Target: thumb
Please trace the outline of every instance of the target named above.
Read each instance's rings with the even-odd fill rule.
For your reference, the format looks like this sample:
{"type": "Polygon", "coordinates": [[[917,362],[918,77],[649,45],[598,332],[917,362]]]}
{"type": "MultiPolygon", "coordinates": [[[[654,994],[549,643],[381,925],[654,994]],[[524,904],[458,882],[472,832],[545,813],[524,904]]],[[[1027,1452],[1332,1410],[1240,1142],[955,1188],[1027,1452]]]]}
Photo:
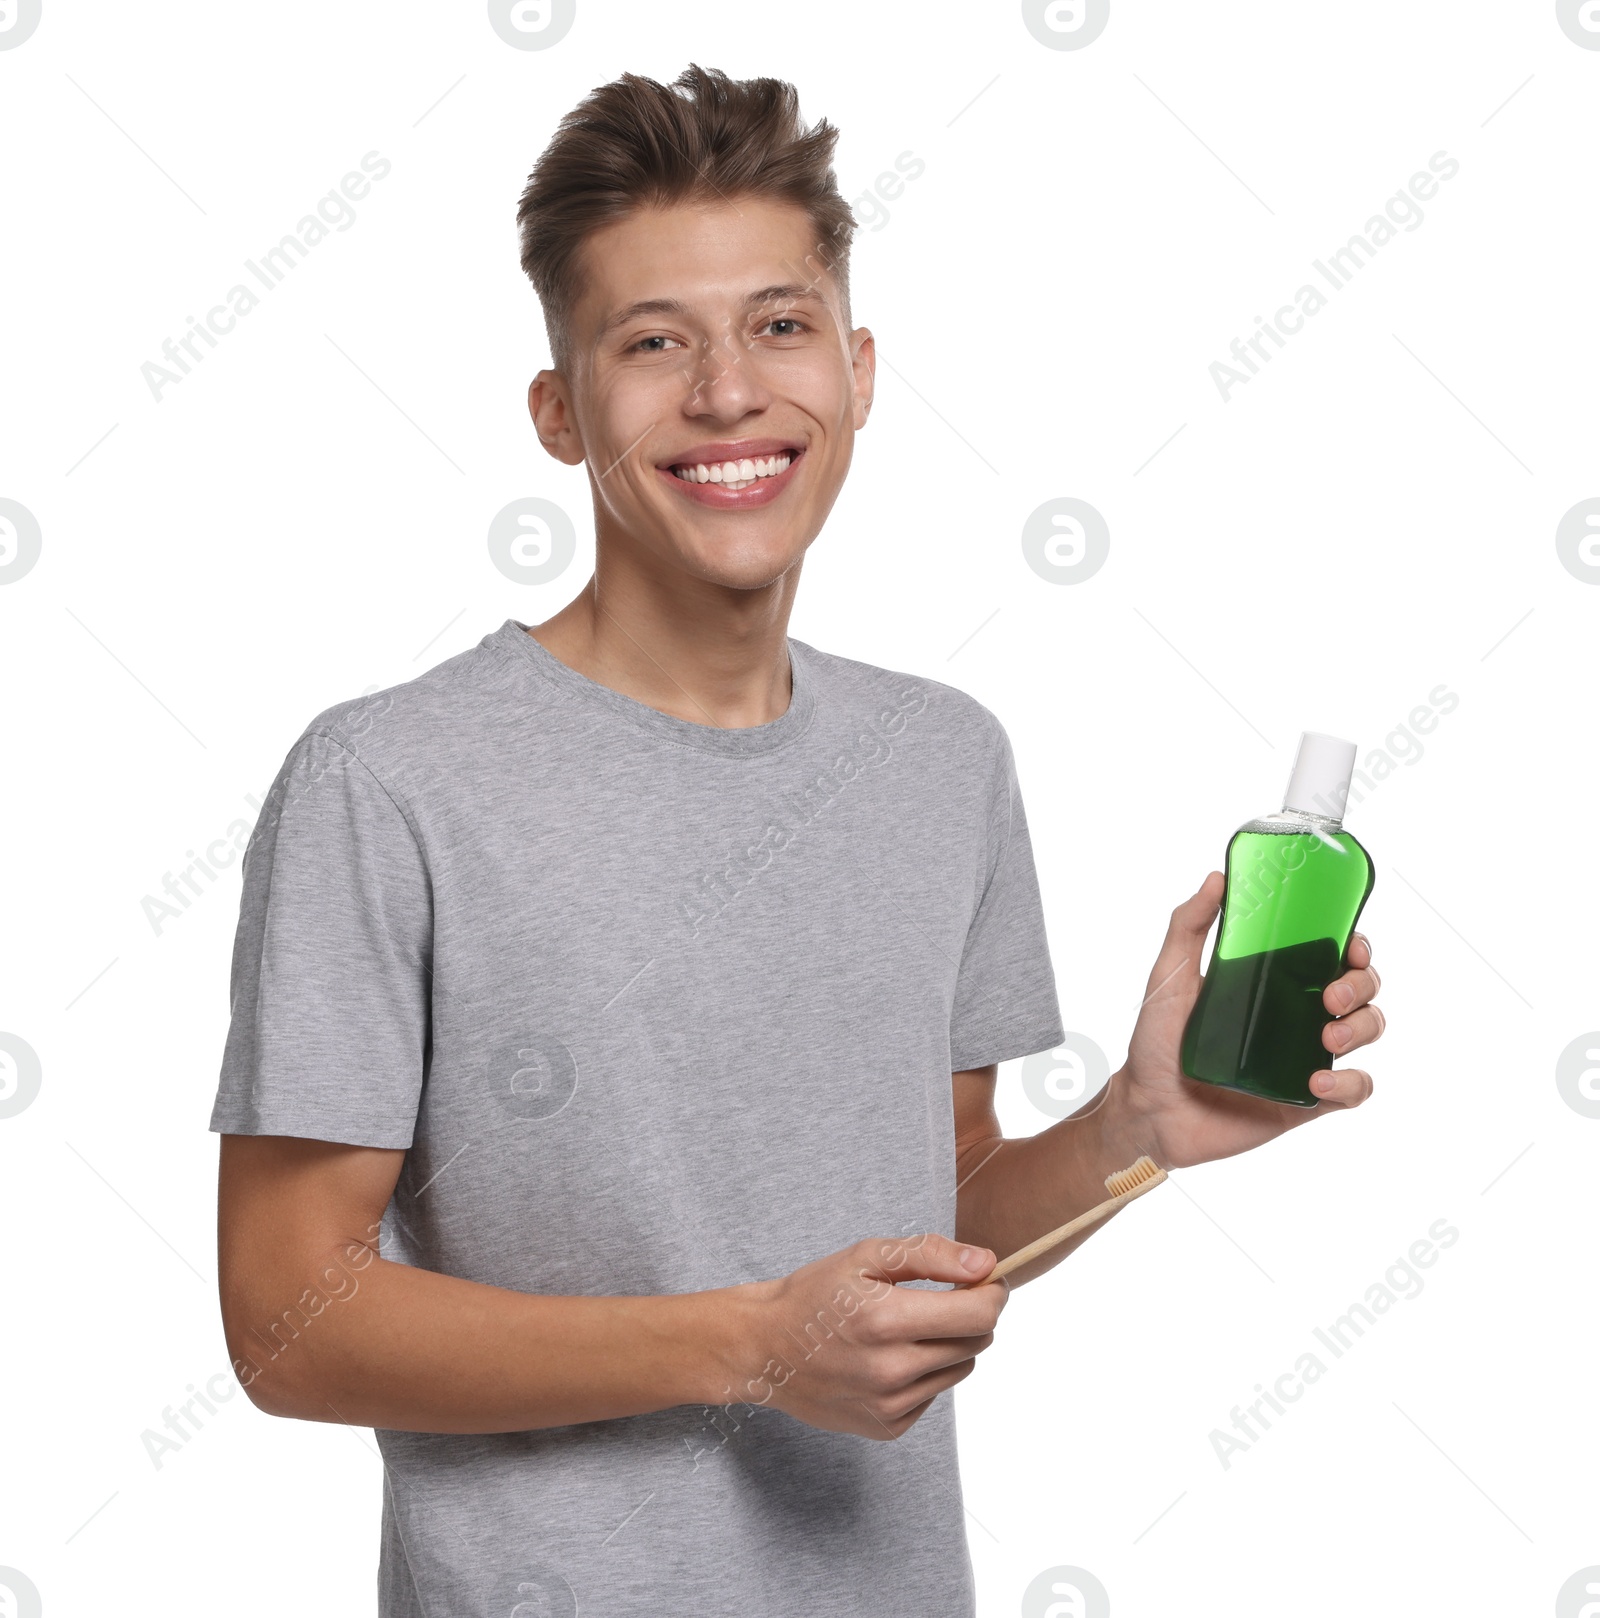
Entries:
{"type": "Polygon", "coordinates": [[[1162,988],[1176,980],[1190,967],[1198,978],[1206,937],[1219,912],[1225,888],[1225,878],[1222,872],[1213,870],[1206,876],[1199,889],[1172,911],[1166,936],[1147,984],[1146,1002],[1162,988]]]}
{"type": "Polygon", "coordinates": [[[1172,920],[1174,926],[1203,941],[1220,908],[1224,894],[1226,880],[1223,872],[1214,870],[1209,872],[1196,892],[1173,911],[1172,920]]]}
{"type": "Polygon", "coordinates": [[[920,1235],[869,1242],[867,1272],[892,1282],[919,1279],[965,1283],[983,1278],[994,1266],[997,1259],[990,1249],[956,1242],[935,1232],[920,1235]]]}

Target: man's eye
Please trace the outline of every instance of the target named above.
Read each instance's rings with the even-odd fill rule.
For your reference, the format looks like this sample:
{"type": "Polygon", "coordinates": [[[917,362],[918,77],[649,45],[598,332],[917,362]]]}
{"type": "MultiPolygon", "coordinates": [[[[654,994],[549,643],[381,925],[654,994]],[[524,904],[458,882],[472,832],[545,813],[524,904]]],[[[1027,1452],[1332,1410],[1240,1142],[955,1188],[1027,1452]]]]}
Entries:
{"type": "Polygon", "coordinates": [[[650,353],[665,352],[664,346],[649,346],[653,345],[666,345],[676,340],[663,336],[656,335],[644,338],[637,341],[633,346],[635,351],[650,353]]]}
{"type": "Polygon", "coordinates": [[[775,317],[767,323],[768,328],[777,327],[787,327],[791,330],[781,331],[774,334],[781,336],[797,335],[805,330],[803,323],[794,317],[775,317]]]}

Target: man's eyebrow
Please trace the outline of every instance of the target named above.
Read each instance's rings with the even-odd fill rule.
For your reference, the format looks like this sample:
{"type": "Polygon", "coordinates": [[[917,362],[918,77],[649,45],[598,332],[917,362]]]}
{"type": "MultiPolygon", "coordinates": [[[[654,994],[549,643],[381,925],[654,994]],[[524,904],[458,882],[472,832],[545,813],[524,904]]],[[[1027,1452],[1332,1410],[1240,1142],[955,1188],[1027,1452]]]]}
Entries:
{"type": "Polygon", "coordinates": [[[795,302],[808,301],[824,305],[826,300],[813,283],[785,283],[768,287],[751,294],[745,301],[747,307],[773,302],[795,302]]]}
{"type": "MultiPolygon", "coordinates": [[[[677,299],[657,298],[634,302],[610,317],[602,326],[599,335],[603,337],[636,319],[659,315],[689,317],[692,312],[688,305],[677,299]]],[[[751,293],[742,301],[747,309],[775,302],[810,302],[824,305],[825,299],[814,285],[803,283],[783,283],[770,286],[751,293]]]]}
{"type": "Polygon", "coordinates": [[[600,330],[602,337],[635,319],[653,315],[666,315],[687,316],[690,312],[688,306],[679,300],[663,298],[638,301],[622,309],[605,321],[600,330]]]}

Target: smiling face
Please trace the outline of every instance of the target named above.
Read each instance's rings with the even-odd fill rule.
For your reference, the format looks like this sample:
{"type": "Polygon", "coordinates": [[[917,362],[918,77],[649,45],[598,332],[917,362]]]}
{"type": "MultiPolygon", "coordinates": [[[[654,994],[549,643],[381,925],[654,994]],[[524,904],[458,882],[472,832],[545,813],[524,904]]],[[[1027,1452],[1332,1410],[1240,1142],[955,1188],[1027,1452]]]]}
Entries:
{"type": "Polygon", "coordinates": [[[547,450],[569,464],[587,461],[602,552],[745,591],[772,584],[795,567],[823,525],[849,468],[855,432],[864,425],[872,395],[873,342],[869,331],[846,332],[835,280],[819,267],[804,210],[765,198],[645,207],[591,235],[583,245],[584,291],[571,313],[571,375],[543,371],[530,390],[530,409],[547,450]]]}

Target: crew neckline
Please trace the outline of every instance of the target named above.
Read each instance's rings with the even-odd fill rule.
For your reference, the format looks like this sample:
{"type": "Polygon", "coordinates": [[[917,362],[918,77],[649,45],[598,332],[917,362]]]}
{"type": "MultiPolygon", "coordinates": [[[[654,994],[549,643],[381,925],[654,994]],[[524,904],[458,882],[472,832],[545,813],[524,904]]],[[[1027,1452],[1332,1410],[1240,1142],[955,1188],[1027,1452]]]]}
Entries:
{"type": "Polygon", "coordinates": [[[529,627],[511,617],[487,639],[527,662],[542,678],[572,697],[605,710],[638,729],[669,743],[730,756],[748,756],[770,752],[793,741],[808,729],[815,709],[815,691],[803,644],[786,636],[791,672],[791,703],[782,715],[764,724],[748,727],[722,727],[685,720],[662,711],[592,679],[561,661],[529,632],[529,627]]]}

